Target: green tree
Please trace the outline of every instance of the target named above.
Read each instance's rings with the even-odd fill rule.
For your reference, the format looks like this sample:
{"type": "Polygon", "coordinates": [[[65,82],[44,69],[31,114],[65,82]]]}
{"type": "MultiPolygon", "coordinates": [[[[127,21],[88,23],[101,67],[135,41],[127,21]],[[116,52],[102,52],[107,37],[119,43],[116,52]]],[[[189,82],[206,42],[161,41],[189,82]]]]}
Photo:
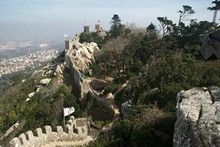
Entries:
{"type": "Polygon", "coordinates": [[[203,21],[197,22],[193,20],[192,20],[190,24],[187,27],[182,21],[178,27],[174,27],[173,31],[171,34],[172,37],[172,34],[176,41],[176,45],[178,48],[182,48],[186,50],[188,53],[189,49],[188,51],[189,48],[194,48],[194,49],[190,51],[191,53],[195,51],[196,48],[197,51],[195,52],[198,52],[198,50],[201,44],[201,37],[205,36],[209,32],[214,28],[216,28],[216,25],[207,21],[203,21]]]}
{"type": "Polygon", "coordinates": [[[167,17],[157,17],[157,18],[160,23],[162,31],[162,35],[163,37],[169,34],[172,30],[174,26],[173,22],[172,21],[167,19],[167,17]]]}
{"type": "Polygon", "coordinates": [[[155,39],[157,39],[157,34],[156,30],[157,32],[156,27],[152,22],[146,29],[146,30],[148,34],[146,36],[152,40],[155,39]]]}
{"type": "Polygon", "coordinates": [[[114,38],[105,43],[102,47],[102,50],[95,56],[97,61],[97,62],[101,63],[100,65],[101,70],[105,73],[109,73],[109,74],[113,73],[117,73],[117,76],[120,76],[120,71],[123,70],[123,63],[121,62],[122,60],[122,53],[126,46],[128,45],[129,41],[127,38],[121,37],[116,37],[118,38],[114,38]]]}
{"type": "Polygon", "coordinates": [[[95,39],[93,39],[93,35],[90,33],[81,33],[80,36],[80,41],[79,39],[80,43],[87,42],[91,42],[95,39]]]}
{"type": "Polygon", "coordinates": [[[188,16],[195,13],[195,12],[192,8],[192,7],[187,5],[183,5],[183,10],[179,10],[178,13],[180,13],[178,26],[181,24],[179,23],[183,21],[187,21],[192,20],[186,17],[188,16]]]}
{"type": "MultiPolygon", "coordinates": [[[[3,128],[4,122],[3,124],[3,119],[0,115],[0,128],[3,128]]],[[[1,133],[0,132],[0,134],[1,134],[1,133]]]]}
{"type": "Polygon", "coordinates": [[[115,38],[119,36],[121,34],[123,26],[122,27],[121,21],[118,15],[117,14],[114,14],[113,18],[112,16],[112,20],[110,24],[111,24],[111,27],[109,32],[111,36],[115,38]]]}
{"type": "Polygon", "coordinates": [[[218,10],[220,10],[220,1],[218,0],[212,1],[212,3],[216,5],[213,7],[208,7],[209,10],[214,10],[213,23],[217,22],[216,21],[217,13],[218,10]]]}
{"type": "Polygon", "coordinates": [[[151,31],[155,32],[156,30],[156,28],[154,24],[152,23],[146,28],[147,32],[153,32],[151,31]]]}
{"type": "Polygon", "coordinates": [[[93,32],[91,33],[82,33],[80,34],[80,38],[79,42],[81,43],[86,42],[96,42],[97,43],[99,47],[101,47],[105,40],[103,37],[99,36],[97,32],[93,32]]]}
{"type": "Polygon", "coordinates": [[[131,75],[134,71],[138,71],[136,69],[140,68],[141,66],[140,62],[137,60],[139,60],[136,55],[137,50],[142,46],[140,42],[142,42],[143,38],[145,37],[144,34],[141,33],[136,35],[133,34],[130,36],[129,43],[125,48],[122,53],[122,59],[125,66],[125,69],[123,70],[126,70],[127,77],[131,76],[131,75]]]}
{"type": "Polygon", "coordinates": [[[12,111],[9,111],[7,117],[8,115],[8,122],[12,124],[15,123],[16,118],[16,114],[14,110],[10,110],[12,111]]]}

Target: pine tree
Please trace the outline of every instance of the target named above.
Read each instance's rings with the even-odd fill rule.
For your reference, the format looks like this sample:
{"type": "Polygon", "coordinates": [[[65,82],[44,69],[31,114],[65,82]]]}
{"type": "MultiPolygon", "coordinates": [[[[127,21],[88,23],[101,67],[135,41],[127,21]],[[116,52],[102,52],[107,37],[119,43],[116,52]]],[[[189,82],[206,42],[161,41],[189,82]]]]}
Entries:
{"type": "Polygon", "coordinates": [[[112,37],[116,38],[117,37],[121,34],[122,30],[122,26],[121,21],[118,15],[116,14],[114,14],[114,16],[112,18],[110,31],[109,32],[112,37]]]}

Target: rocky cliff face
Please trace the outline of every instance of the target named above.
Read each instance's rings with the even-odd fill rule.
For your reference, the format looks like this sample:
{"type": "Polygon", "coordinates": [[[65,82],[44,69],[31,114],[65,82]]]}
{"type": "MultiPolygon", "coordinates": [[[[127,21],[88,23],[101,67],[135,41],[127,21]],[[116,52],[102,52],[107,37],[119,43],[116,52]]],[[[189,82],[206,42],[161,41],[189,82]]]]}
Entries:
{"type": "Polygon", "coordinates": [[[89,68],[90,64],[95,63],[94,54],[95,51],[99,51],[98,45],[97,44],[93,42],[89,43],[82,43],[82,45],[79,41],[79,37],[77,35],[73,40],[69,41],[69,45],[67,46],[70,47],[66,49],[65,60],[65,67],[69,69],[72,76],[73,82],[77,89],[78,89],[79,97],[81,98],[86,95],[89,91],[90,89],[89,82],[86,80],[84,75],[91,72],[89,68]]]}
{"type": "Polygon", "coordinates": [[[99,51],[98,45],[97,44],[93,42],[89,43],[83,42],[85,43],[80,43],[79,41],[79,37],[77,37],[70,41],[69,42],[69,49],[66,50],[66,54],[65,58],[66,66],[68,67],[72,64],[70,63],[71,61],[74,65],[76,69],[77,68],[80,72],[85,73],[89,69],[89,65],[95,61],[94,58],[94,52],[99,51]]]}
{"type": "Polygon", "coordinates": [[[216,147],[220,146],[220,87],[211,87],[209,88],[194,88],[186,91],[182,91],[178,93],[177,98],[177,120],[175,126],[173,142],[174,147],[216,147]]]}
{"type": "Polygon", "coordinates": [[[200,52],[204,58],[205,59],[207,60],[208,59],[212,57],[213,55],[219,59],[220,59],[220,48],[219,50],[220,44],[220,30],[218,29],[205,36],[202,47],[200,48],[200,52]]]}

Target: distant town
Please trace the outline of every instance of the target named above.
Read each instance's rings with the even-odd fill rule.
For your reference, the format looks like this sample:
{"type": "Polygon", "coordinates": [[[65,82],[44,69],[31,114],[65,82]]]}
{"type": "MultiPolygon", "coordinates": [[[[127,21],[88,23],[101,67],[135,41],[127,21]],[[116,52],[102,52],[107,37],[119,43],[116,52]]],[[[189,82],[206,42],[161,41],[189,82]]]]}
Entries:
{"type": "Polygon", "coordinates": [[[16,72],[24,71],[26,68],[30,67],[34,68],[39,65],[43,62],[50,60],[55,57],[56,57],[58,53],[58,49],[51,48],[49,44],[47,42],[41,43],[35,43],[32,41],[12,41],[8,42],[0,42],[0,56],[1,54],[0,61],[0,77],[4,75],[9,74],[16,72]],[[1,57],[5,55],[5,57],[1,57]]]}

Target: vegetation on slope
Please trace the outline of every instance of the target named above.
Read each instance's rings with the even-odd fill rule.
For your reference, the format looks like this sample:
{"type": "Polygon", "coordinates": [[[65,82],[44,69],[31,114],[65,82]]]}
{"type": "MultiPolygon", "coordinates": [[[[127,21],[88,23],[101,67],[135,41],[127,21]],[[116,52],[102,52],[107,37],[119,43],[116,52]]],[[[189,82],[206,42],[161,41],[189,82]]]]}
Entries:
{"type": "MultiPolygon", "coordinates": [[[[113,82],[104,87],[104,94],[109,92],[116,93],[115,100],[119,107],[128,100],[132,100],[132,105],[130,113],[127,117],[123,117],[115,123],[110,134],[101,136],[89,146],[168,146],[172,146],[172,138],[176,116],[175,112],[176,94],[181,90],[186,90],[192,87],[216,86],[220,86],[220,60],[212,60],[204,61],[199,51],[201,44],[201,38],[208,34],[212,30],[218,27],[217,24],[204,21],[198,22],[192,19],[187,26],[182,19],[186,13],[193,14],[194,12],[191,7],[187,7],[187,13],[184,6],[184,11],[179,10],[180,16],[178,24],[175,24],[166,17],[159,17],[157,18],[161,25],[162,36],[159,35],[156,26],[152,23],[147,27],[145,32],[137,33],[121,24],[121,20],[117,14],[114,15],[111,22],[112,26],[106,38],[102,38],[94,33],[90,34],[86,33],[81,33],[81,42],[97,42],[101,47],[101,51],[96,56],[96,64],[90,66],[93,71],[93,76],[100,78],[109,76],[114,78],[113,82]],[[118,88],[128,80],[131,87],[130,90],[123,89],[118,92],[118,88]]],[[[22,121],[26,124],[21,132],[48,124],[54,126],[58,124],[62,124],[62,107],[74,106],[79,111],[74,114],[80,116],[80,107],[76,98],[72,95],[70,87],[63,85],[54,90],[53,85],[49,85],[45,88],[44,93],[39,93],[32,97],[31,102],[26,103],[27,94],[35,90],[39,79],[33,78],[29,78],[22,84],[18,84],[16,90],[11,91],[11,93],[1,100],[0,107],[0,123],[1,133],[5,132],[8,128],[18,120],[22,121]]],[[[107,122],[97,122],[100,127],[107,122]]]]}
{"type": "MultiPolygon", "coordinates": [[[[19,127],[11,134],[1,142],[3,144],[8,142],[14,136],[29,130],[34,130],[39,127],[42,127],[46,125],[51,125],[54,130],[57,125],[63,125],[63,107],[70,107],[74,106],[76,109],[75,116],[81,115],[80,106],[77,101],[76,97],[72,93],[72,88],[66,85],[60,81],[59,76],[56,76],[50,73],[46,77],[41,74],[45,74],[45,70],[41,69],[33,74],[33,75],[22,81],[23,78],[20,78],[20,75],[12,77],[13,82],[13,86],[9,88],[0,100],[0,134],[3,135],[11,126],[17,122],[19,123],[19,127]],[[51,82],[47,85],[41,85],[40,80],[45,78],[52,78],[51,82]],[[28,100],[27,99],[29,94],[37,90],[37,88],[41,88],[39,92],[35,93],[35,95],[28,100]]],[[[52,61],[52,67],[61,61],[61,57],[58,57],[57,60],[52,61]]]]}
{"type": "Polygon", "coordinates": [[[146,32],[139,34],[128,34],[124,36],[119,35],[107,41],[102,47],[101,51],[96,57],[97,62],[100,69],[97,75],[114,77],[114,83],[105,88],[110,91],[115,84],[121,85],[125,81],[129,80],[132,86],[130,90],[124,90],[120,91],[115,95],[115,99],[119,107],[125,102],[129,100],[133,101],[132,110],[128,116],[115,123],[110,135],[101,137],[95,142],[90,144],[90,146],[172,146],[172,139],[176,115],[175,111],[176,97],[177,93],[182,90],[186,90],[193,87],[216,86],[220,86],[220,60],[212,60],[204,61],[199,51],[202,44],[201,39],[211,31],[218,27],[217,24],[204,21],[197,22],[193,20],[187,25],[180,19],[178,26],[165,17],[157,17],[163,30],[163,34],[160,38],[155,26],[151,24],[147,27],[146,32]]]}

